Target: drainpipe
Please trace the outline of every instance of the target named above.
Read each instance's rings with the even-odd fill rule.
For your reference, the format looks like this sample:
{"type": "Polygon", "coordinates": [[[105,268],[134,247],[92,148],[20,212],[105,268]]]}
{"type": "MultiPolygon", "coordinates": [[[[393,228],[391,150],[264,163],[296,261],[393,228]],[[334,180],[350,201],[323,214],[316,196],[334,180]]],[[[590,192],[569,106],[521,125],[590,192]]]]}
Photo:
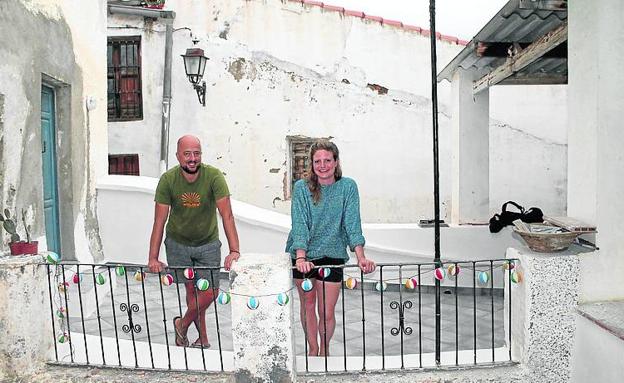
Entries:
{"type": "Polygon", "coordinates": [[[175,12],[171,11],[154,9],[148,9],[134,6],[118,5],[108,4],[108,12],[111,14],[120,14],[155,19],[164,19],[166,24],[165,56],[164,69],[161,131],[161,145],[159,166],[161,174],[165,172],[168,166],[169,127],[170,123],[171,93],[171,78],[173,21],[175,18],[175,12]]]}
{"type": "Polygon", "coordinates": [[[168,166],[169,131],[170,121],[171,93],[171,78],[172,56],[172,36],[173,30],[172,21],[166,24],[165,60],[164,67],[163,89],[162,110],[161,139],[160,162],[160,174],[163,174],[167,170],[168,166]]]}

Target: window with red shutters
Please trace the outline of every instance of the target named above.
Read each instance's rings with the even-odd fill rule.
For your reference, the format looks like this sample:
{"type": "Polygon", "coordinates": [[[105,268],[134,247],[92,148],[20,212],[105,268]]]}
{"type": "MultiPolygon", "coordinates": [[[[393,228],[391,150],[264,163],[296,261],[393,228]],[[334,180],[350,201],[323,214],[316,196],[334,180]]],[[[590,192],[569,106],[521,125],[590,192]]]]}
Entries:
{"type": "Polygon", "coordinates": [[[129,175],[138,176],[140,175],[139,166],[139,159],[138,154],[117,154],[113,155],[109,155],[109,174],[122,175],[129,175]]]}
{"type": "Polygon", "coordinates": [[[139,120],[143,118],[142,109],[142,100],[140,36],[126,36],[122,37],[108,37],[107,55],[108,107],[108,121],[120,121],[139,120]]]}

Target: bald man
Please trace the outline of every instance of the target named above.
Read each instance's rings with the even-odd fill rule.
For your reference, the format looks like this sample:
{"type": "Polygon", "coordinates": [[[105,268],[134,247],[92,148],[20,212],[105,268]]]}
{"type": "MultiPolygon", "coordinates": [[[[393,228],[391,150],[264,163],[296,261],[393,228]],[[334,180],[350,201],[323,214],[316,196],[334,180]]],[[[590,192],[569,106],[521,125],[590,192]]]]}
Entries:
{"type": "Polygon", "coordinates": [[[218,292],[221,257],[216,211],[220,213],[229,248],[229,254],[224,261],[225,270],[229,270],[233,262],[240,257],[238,236],[231,207],[229,190],[222,172],[216,168],[201,162],[201,145],[198,137],[186,135],[178,139],[176,157],[180,164],[165,172],[161,177],[155,193],[155,212],[149,252],[148,269],[153,272],[161,272],[168,266],[158,260],[164,229],[167,221],[165,243],[168,265],[175,268],[173,272],[174,281],[185,285],[187,309],[184,316],[173,318],[176,346],[189,346],[187,332],[191,323],[195,324],[200,336],[190,347],[206,348],[210,347],[206,331],[205,313],[218,292]],[[181,268],[188,267],[209,267],[213,269],[195,269],[195,277],[189,280],[185,277],[181,268]],[[195,283],[199,277],[209,281],[212,287],[203,291],[195,288],[195,283]]]}

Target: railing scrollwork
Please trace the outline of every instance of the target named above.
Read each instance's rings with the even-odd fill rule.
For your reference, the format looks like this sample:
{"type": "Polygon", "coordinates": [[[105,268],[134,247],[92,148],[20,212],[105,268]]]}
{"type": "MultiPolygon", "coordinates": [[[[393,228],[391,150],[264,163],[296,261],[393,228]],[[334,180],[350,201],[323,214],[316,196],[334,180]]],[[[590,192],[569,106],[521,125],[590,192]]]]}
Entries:
{"type": "Polygon", "coordinates": [[[412,305],[413,305],[411,301],[407,300],[401,304],[395,300],[390,303],[390,308],[394,310],[399,309],[399,318],[398,327],[393,327],[391,330],[391,335],[395,336],[399,335],[401,331],[406,335],[412,335],[412,328],[408,326],[405,326],[405,318],[404,314],[406,309],[411,309],[412,305]]]}
{"type": "Polygon", "coordinates": [[[130,323],[122,325],[122,330],[126,333],[132,332],[136,333],[140,333],[142,329],[140,325],[133,323],[133,312],[139,312],[139,307],[136,303],[129,306],[125,303],[120,303],[120,310],[123,312],[127,312],[128,316],[128,322],[130,323]]]}

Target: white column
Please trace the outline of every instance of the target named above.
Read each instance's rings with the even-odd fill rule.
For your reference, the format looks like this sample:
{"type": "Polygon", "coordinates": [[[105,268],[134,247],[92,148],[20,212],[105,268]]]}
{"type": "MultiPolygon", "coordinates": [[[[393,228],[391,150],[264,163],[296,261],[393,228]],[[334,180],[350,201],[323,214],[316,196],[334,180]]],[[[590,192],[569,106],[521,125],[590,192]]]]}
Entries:
{"type": "Polygon", "coordinates": [[[624,236],[621,229],[624,212],[624,157],[622,153],[624,142],[624,130],[622,126],[622,108],[624,104],[624,77],[621,72],[624,59],[624,25],[621,21],[624,16],[624,2],[616,0],[604,0],[598,6],[589,2],[578,1],[570,2],[568,60],[569,75],[568,88],[569,99],[568,160],[568,215],[596,224],[598,231],[595,238],[600,249],[596,254],[582,257],[581,301],[594,301],[624,299],[624,236]]]}
{"type": "Polygon", "coordinates": [[[509,294],[511,290],[512,336],[512,360],[520,362],[526,372],[527,382],[540,382],[565,383],[569,381],[572,369],[571,356],[574,345],[575,319],[575,312],[578,302],[578,290],[580,274],[579,257],[568,250],[556,254],[542,253],[534,253],[528,250],[520,250],[508,248],[506,258],[520,259],[516,264],[516,270],[522,274],[521,283],[512,283],[510,289],[507,275],[505,279],[505,338],[508,343],[510,329],[508,325],[509,305],[509,294]]]}
{"type": "Polygon", "coordinates": [[[292,274],[290,257],[286,254],[242,254],[230,272],[232,316],[232,328],[235,377],[236,382],[279,382],[296,380],[295,353],[293,335],[293,325],[292,274]],[[286,292],[289,300],[284,306],[278,303],[278,293],[286,292]],[[259,306],[255,310],[249,307],[250,297],[255,297],[259,306]]]}
{"type": "Polygon", "coordinates": [[[451,93],[452,111],[451,123],[452,129],[452,184],[451,221],[456,224],[471,223],[483,223],[488,221],[489,217],[489,88],[474,95],[472,89],[473,81],[479,77],[475,71],[458,68],[453,76],[451,93]]]}
{"type": "Polygon", "coordinates": [[[51,317],[49,302],[46,269],[40,256],[0,256],[0,330],[2,334],[0,338],[0,381],[11,380],[30,374],[43,367],[52,344],[53,335],[50,323],[51,317]]]}

